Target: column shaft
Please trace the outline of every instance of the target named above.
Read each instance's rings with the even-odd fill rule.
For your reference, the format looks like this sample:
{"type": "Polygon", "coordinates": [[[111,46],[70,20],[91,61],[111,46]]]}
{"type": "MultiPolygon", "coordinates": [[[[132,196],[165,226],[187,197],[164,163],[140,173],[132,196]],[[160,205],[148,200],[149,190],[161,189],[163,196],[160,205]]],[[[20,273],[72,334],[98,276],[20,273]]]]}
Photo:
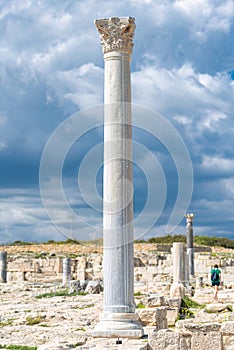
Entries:
{"type": "Polygon", "coordinates": [[[0,254],[0,282],[2,283],[6,283],[7,281],[7,252],[3,251],[1,251],[0,254]]]}
{"type": "Polygon", "coordinates": [[[103,216],[104,263],[104,310],[115,312],[134,312],[133,289],[134,277],[133,254],[133,215],[132,192],[132,148],[131,141],[132,137],[131,122],[131,106],[129,103],[131,100],[130,77],[130,55],[125,53],[112,52],[104,55],[105,63],[105,91],[104,142],[103,216]]]}
{"type": "Polygon", "coordinates": [[[183,243],[178,242],[174,242],[173,245],[173,252],[172,250],[173,256],[173,283],[184,283],[184,247],[183,243]]]}
{"type": "Polygon", "coordinates": [[[135,26],[133,18],[119,18],[113,17],[109,19],[97,20],[96,25],[101,36],[105,63],[104,108],[104,161],[103,184],[103,265],[104,287],[104,311],[100,318],[100,322],[94,330],[93,336],[140,338],[143,333],[142,327],[138,321],[138,316],[134,313],[135,309],[134,298],[134,259],[133,244],[134,240],[133,225],[132,143],[131,87],[130,76],[130,63],[132,48],[132,42],[135,26]]]}
{"type": "Polygon", "coordinates": [[[63,283],[64,285],[68,285],[70,283],[71,267],[71,259],[69,258],[64,258],[63,261],[63,283]]]}
{"type": "Polygon", "coordinates": [[[194,214],[187,214],[185,215],[187,223],[186,227],[187,233],[187,241],[186,239],[187,247],[187,252],[189,259],[189,275],[194,275],[194,254],[193,235],[193,222],[194,214]]]}

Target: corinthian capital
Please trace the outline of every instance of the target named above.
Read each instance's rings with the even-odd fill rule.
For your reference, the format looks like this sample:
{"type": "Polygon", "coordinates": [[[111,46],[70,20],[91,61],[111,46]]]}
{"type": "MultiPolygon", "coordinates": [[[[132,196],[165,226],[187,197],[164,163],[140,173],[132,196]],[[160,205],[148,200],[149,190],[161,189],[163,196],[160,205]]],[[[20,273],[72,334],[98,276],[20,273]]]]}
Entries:
{"type": "Polygon", "coordinates": [[[194,214],[192,213],[188,213],[185,215],[187,223],[192,222],[193,222],[194,216],[194,214]]]}
{"type": "Polygon", "coordinates": [[[131,54],[133,46],[133,39],[135,27],[135,19],[131,17],[126,17],[122,18],[116,17],[110,17],[112,18],[101,19],[95,20],[95,24],[101,37],[101,42],[104,54],[109,52],[116,51],[127,53],[131,54]]]}

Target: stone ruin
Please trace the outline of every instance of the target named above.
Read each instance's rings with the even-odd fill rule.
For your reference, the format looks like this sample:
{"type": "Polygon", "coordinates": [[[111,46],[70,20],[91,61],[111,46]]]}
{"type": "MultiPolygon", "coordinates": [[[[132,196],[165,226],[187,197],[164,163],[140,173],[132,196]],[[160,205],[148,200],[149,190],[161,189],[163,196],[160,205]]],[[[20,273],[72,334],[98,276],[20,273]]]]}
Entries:
{"type": "MultiPolygon", "coordinates": [[[[173,278],[173,257],[170,251],[171,247],[158,245],[154,252],[135,252],[134,261],[134,267],[135,291],[156,292],[160,290],[169,289],[173,278]]],[[[7,261],[7,282],[17,281],[40,282],[63,282],[63,261],[65,257],[50,257],[45,254],[38,258],[28,257],[30,256],[12,255],[8,254],[7,261]]],[[[218,264],[221,268],[225,287],[234,289],[234,258],[230,258],[222,257],[218,258],[212,255],[210,247],[196,247],[194,255],[195,275],[193,283],[202,286],[210,283],[209,275],[211,265],[218,264]]],[[[71,259],[71,266],[70,281],[103,281],[103,268],[102,264],[103,258],[102,254],[97,253],[93,253],[82,256],[78,256],[71,259]]]]}
{"type": "MultiPolygon", "coordinates": [[[[142,338],[144,325],[156,327],[149,334],[148,343],[143,345],[141,341],[133,349],[198,350],[206,349],[227,350],[234,349],[234,321],[204,323],[202,314],[199,323],[188,320],[176,322],[182,299],[186,292],[192,293],[191,286],[198,289],[209,283],[210,265],[218,264],[221,268],[225,287],[234,289],[234,258],[221,260],[203,252],[196,252],[193,246],[193,214],[186,214],[187,226],[187,252],[182,243],[174,243],[172,254],[164,250],[149,253],[133,252],[133,207],[132,194],[128,183],[132,185],[132,153],[131,136],[132,132],[130,66],[135,26],[133,17],[122,18],[112,17],[94,21],[100,34],[105,64],[105,81],[104,164],[104,190],[103,231],[104,241],[103,254],[92,254],[71,259],[67,257],[43,257],[37,258],[14,256],[7,257],[4,251],[0,257],[1,282],[6,283],[17,281],[34,283],[43,282],[58,283],[93,293],[99,293],[103,290],[102,281],[104,285],[104,302],[103,311],[93,333],[93,337],[142,338]],[[140,301],[148,307],[136,311],[133,295],[134,291],[142,293],[145,297],[140,301]],[[170,325],[176,326],[175,332],[168,329],[170,325]]],[[[96,344],[91,345],[79,349],[97,349],[96,344]]],[[[128,346],[123,349],[133,348],[128,346]]]]}
{"type": "MultiPolygon", "coordinates": [[[[148,252],[135,251],[134,260],[134,274],[135,278],[134,287],[136,304],[141,303],[146,307],[135,309],[143,326],[150,330],[147,345],[140,338],[138,342],[129,341],[127,349],[146,349],[150,350],[163,349],[199,350],[211,349],[210,344],[217,350],[232,350],[234,338],[234,314],[230,312],[228,317],[221,313],[229,305],[234,303],[234,298],[228,291],[232,292],[234,288],[234,259],[225,257],[220,254],[220,258],[215,257],[210,248],[204,247],[195,248],[194,257],[195,276],[191,283],[194,287],[196,299],[202,303],[210,300],[211,295],[205,294],[212,288],[206,288],[210,283],[209,278],[210,266],[217,263],[221,267],[224,281],[224,290],[220,296],[222,303],[214,304],[207,304],[207,310],[216,311],[216,315],[199,311],[199,315],[194,319],[189,319],[177,321],[181,298],[169,295],[173,282],[173,260],[172,247],[158,245],[154,251],[148,252]],[[172,332],[171,326],[175,327],[172,332]]],[[[103,254],[94,253],[69,259],[64,257],[48,256],[42,253],[40,257],[36,258],[19,255],[7,255],[7,284],[22,282],[30,284],[56,284],[61,286],[65,283],[73,290],[85,290],[89,293],[102,293],[102,281],[103,277],[102,262],[103,254]],[[70,268],[65,270],[70,273],[68,279],[64,281],[64,262],[70,259],[69,264],[70,268]]],[[[97,349],[92,341],[82,349],[97,349]]],[[[95,344],[103,344],[100,339],[95,344]]]]}

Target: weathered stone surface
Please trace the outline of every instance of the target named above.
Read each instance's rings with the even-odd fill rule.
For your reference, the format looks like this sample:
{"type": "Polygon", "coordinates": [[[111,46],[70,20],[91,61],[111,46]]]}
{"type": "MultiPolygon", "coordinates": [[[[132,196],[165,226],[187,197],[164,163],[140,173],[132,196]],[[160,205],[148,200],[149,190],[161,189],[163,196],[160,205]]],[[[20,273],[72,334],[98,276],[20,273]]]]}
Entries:
{"type": "Polygon", "coordinates": [[[193,322],[193,320],[191,319],[187,319],[183,320],[178,320],[175,325],[175,327],[179,330],[185,329],[185,325],[188,324],[192,324],[193,322]]]}
{"type": "Polygon", "coordinates": [[[166,329],[168,324],[167,317],[167,310],[163,307],[156,309],[155,319],[156,323],[156,329],[154,330],[158,331],[162,329],[166,329]]]}
{"type": "Polygon", "coordinates": [[[64,344],[64,345],[60,343],[58,344],[57,344],[53,342],[52,343],[48,343],[41,345],[38,346],[37,350],[69,350],[73,348],[74,350],[74,346],[69,344],[64,344]]]}
{"type": "Polygon", "coordinates": [[[222,311],[226,309],[231,305],[229,304],[224,304],[218,303],[216,304],[209,304],[206,306],[206,310],[210,312],[218,312],[222,311]]]}
{"type": "MultiPolygon", "coordinates": [[[[59,244],[43,245],[17,246],[0,247],[8,252],[8,264],[7,281],[22,281],[26,280],[34,282],[44,281],[57,282],[62,282],[62,266],[63,258],[68,254],[77,254],[76,258],[72,260],[72,265],[71,280],[76,279],[82,281],[86,279],[97,280],[103,278],[102,269],[102,247],[95,245],[79,245],[59,244]],[[25,254],[18,254],[23,251],[28,252],[26,257],[25,254]],[[41,258],[34,258],[35,254],[41,256],[41,258]],[[85,253],[85,257],[80,255],[85,253]],[[30,257],[28,254],[30,250],[30,257]]],[[[172,255],[163,253],[154,255],[158,245],[148,244],[135,244],[135,280],[141,283],[141,287],[137,290],[159,294],[166,297],[173,273],[172,255]],[[165,291],[166,294],[160,293],[165,291]],[[150,250],[154,250],[153,254],[150,250]]],[[[234,303],[234,276],[234,259],[228,258],[220,260],[213,257],[209,254],[201,254],[195,253],[195,264],[196,278],[203,278],[204,288],[200,288],[195,291],[195,299],[201,303],[208,303],[212,302],[212,289],[206,286],[211,283],[209,278],[210,266],[216,263],[221,265],[224,281],[224,285],[230,289],[220,287],[219,292],[219,300],[224,303],[234,303]]],[[[171,308],[175,305],[169,305],[171,308]]],[[[192,281],[190,275],[190,283],[192,281]]]]}
{"type": "Polygon", "coordinates": [[[103,287],[100,282],[101,281],[89,281],[87,286],[85,290],[88,293],[97,294],[101,292],[102,290],[103,292],[103,287]]]}
{"type": "Polygon", "coordinates": [[[223,323],[220,330],[222,334],[225,334],[234,335],[234,321],[229,321],[224,323],[223,323]]]}
{"type": "Polygon", "coordinates": [[[175,298],[184,298],[185,294],[185,287],[180,283],[176,283],[171,286],[170,293],[170,297],[175,298]]]}
{"type": "MultiPolygon", "coordinates": [[[[47,276],[48,281],[58,275],[62,260],[51,258],[34,259],[33,264],[34,272],[12,271],[7,273],[15,275],[13,279],[19,277],[22,281],[15,283],[1,284],[0,296],[1,306],[1,321],[3,325],[0,329],[0,344],[6,345],[13,344],[33,346],[40,346],[47,343],[62,346],[71,344],[75,345],[86,338],[91,339],[92,330],[98,321],[98,314],[102,307],[102,294],[82,296],[44,298],[36,300],[35,296],[40,294],[54,292],[60,289],[61,284],[38,283],[40,277],[42,281],[47,276]],[[32,318],[41,315],[41,322],[32,326],[28,325],[26,320],[29,316],[32,318]],[[38,279],[37,283],[22,282],[25,278],[38,279]],[[41,268],[43,273],[38,273],[41,268]]],[[[221,326],[219,331],[223,340],[223,350],[233,350],[234,338],[233,330],[234,312],[218,312],[208,313],[204,309],[196,311],[195,319],[176,321],[176,331],[180,333],[180,347],[186,343],[188,350],[191,339],[191,334],[216,333],[206,328],[192,329],[185,332],[184,324],[189,323],[202,324],[219,322],[221,326]]],[[[164,259],[158,260],[157,275],[153,281],[146,281],[145,276],[152,277],[154,266],[150,266],[149,275],[147,275],[148,252],[137,253],[140,259],[142,254],[145,267],[142,267],[140,281],[135,287],[135,291],[143,289],[145,295],[152,293],[163,296],[168,307],[177,307],[176,300],[170,303],[168,289],[170,285],[169,265],[171,264],[170,254],[164,259]],[[163,275],[166,270],[169,275],[163,275]]],[[[205,287],[195,292],[194,300],[203,304],[214,303],[212,287],[203,285],[205,287]]],[[[89,269],[95,275],[100,269],[100,260],[88,253],[81,265],[84,270],[89,269]]],[[[226,288],[219,288],[219,303],[214,304],[230,305],[234,303],[234,290],[226,288]]],[[[207,283],[206,274],[210,271],[211,257],[200,256],[194,257],[197,264],[205,269],[204,282],[207,283]]],[[[23,259],[24,264],[16,264],[18,259],[22,260],[19,255],[12,258],[15,266],[11,266],[18,269],[32,266],[23,259]]],[[[234,260],[228,259],[225,269],[229,275],[234,273],[234,260]]],[[[82,285],[77,281],[70,281],[71,291],[77,291],[76,285],[82,285]]],[[[75,266],[74,275],[81,257],[77,257],[76,261],[72,260],[75,266]]],[[[86,287],[88,281],[83,283],[82,290],[86,287]]],[[[96,339],[92,348],[97,349],[96,339]]],[[[80,347],[88,349],[86,344],[80,347]]],[[[116,349],[121,349],[119,344],[116,349]]],[[[151,264],[154,258],[150,258],[151,264]]]]}
{"type": "MultiPolygon", "coordinates": [[[[0,297],[1,303],[1,319],[0,336],[2,345],[8,345],[12,344],[32,346],[39,346],[51,344],[65,348],[69,345],[84,344],[87,338],[91,336],[92,329],[98,321],[98,315],[100,311],[102,300],[102,295],[94,295],[59,297],[54,297],[38,299],[36,297],[46,292],[50,292],[50,288],[45,285],[22,283],[16,284],[7,284],[1,285],[0,297]]],[[[51,292],[55,291],[54,287],[51,292]]]]}
{"type": "Polygon", "coordinates": [[[182,331],[180,333],[179,331],[180,337],[180,348],[178,349],[185,350],[191,350],[191,338],[192,336],[190,332],[182,331]]]}
{"type": "Polygon", "coordinates": [[[168,326],[172,326],[175,325],[176,320],[178,316],[179,310],[178,308],[168,308],[166,309],[167,313],[167,318],[168,326]]]}
{"type": "Polygon", "coordinates": [[[194,323],[185,323],[183,327],[191,332],[218,332],[220,330],[221,324],[217,323],[206,323],[202,324],[194,323]]]}
{"type": "Polygon", "coordinates": [[[180,341],[181,337],[179,333],[173,332],[167,329],[168,330],[161,330],[157,332],[154,332],[150,333],[149,338],[149,349],[152,350],[157,350],[161,349],[166,350],[179,350],[177,349],[186,350],[180,347],[180,341]]]}
{"type": "Polygon", "coordinates": [[[208,333],[202,332],[194,332],[191,339],[191,350],[209,350],[213,349],[218,350],[222,350],[222,343],[221,334],[217,332],[206,332],[208,333]]]}
{"type": "MultiPolygon", "coordinates": [[[[154,326],[156,325],[156,321],[157,315],[156,317],[157,312],[157,308],[144,308],[142,309],[137,309],[136,311],[138,314],[143,325],[144,326],[154,326]]],[[[170,326],[175,325],[175,321],[178,315],[178,311],[180,311],[176,308],[169,308],[165,307],[166,313],[167,325],[170,326]]]]}
{"type": "Polygon", "coordinates": [[[223,347],[222,350],[233,350],[234,348],[234,335],[223,335],[222,338],[222,343],[223,347]]]}
{"type": "Polygon", "coordinates": [[[167,303],[169,307],[174,308],[180,308],[181,304],[181,298],[179,297],[176,297],[172,298],[166,298],[166,303],[167,303]]]}
{"type": "Polygon", "coordinates": [[[155,326],[156,324],[156,309],[150,308],[145,308],[141,309],[137,309],[136,312],[139,316],[141,322],[143,326],[155,326]]]}
{"type": "Polygon", "coordinates": [[[165,300],[164,296],[151,296],[149,297],[144,299],[143,303],[149,307],[157,307],[165,305],[165,300]]]}
{"type": "Polygon", "coordinates": [[[121,344],[116,344],[117,340],[116,338],[108,339],[103,339],[99,338],[99,339],[92,340],[87,342],[84,346],[78,347],[79,350],[109,350],[107,349],[116,350],[148,350],[148,346],[147,342],[143,339],[136,340],[123,338],[121,340],[121,344]]]}

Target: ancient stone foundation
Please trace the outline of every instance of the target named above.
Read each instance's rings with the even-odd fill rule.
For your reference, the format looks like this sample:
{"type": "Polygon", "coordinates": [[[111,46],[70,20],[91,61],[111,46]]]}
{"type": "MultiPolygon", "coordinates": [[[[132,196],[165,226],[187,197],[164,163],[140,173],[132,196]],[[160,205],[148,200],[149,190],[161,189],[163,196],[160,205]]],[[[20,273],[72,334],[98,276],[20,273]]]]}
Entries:
{"type": "Polygon", "coordinates": [[[221,324],[219,323],[193,323],[188,320],[186,321],[178,321],[176,325],[176,330],[174,331],[168,329],[164,329],[150,333],[149,340],[149,350],[157,350],[159,349],[170,350],[234,350],[234,321],[225,322],[221,324]]]}
{"type": "MultiPolygon", "coordinates": [[[[135,279],[134,291],[156,292],[160,290],[169,290],[173,279],[173,258],[171,252],[157,251],[155,248],[154,252],[135,252],[134,261],[134,281],[135,279]]],[[[7,259],[7,282],[16,281],[43,282],[62,282],[63,278],[63,257],[51,257],[44,255],[37,258],[29,257],[24,257],[19,254],[8,254],[7,259]]],[[[195,252],[194,256],[195,276],[194,284],[199,288],[206,286],[206,284],[210,285],[210,267],[217,263],[222,269],[224,285],[227,288],[234,288],[234,258],[219,258],[214,256],[209,252],[210,247],[206,252],[195,252]]],[[[102,262],[103,258],[102,254],[94,253],[81,256],[71,259],[71,266],[70,281],[89,281],[102,280],[103,276],[103,271],[102,262]]],[[[205,246],[202,250],[206,250],[205,246]]]]}

